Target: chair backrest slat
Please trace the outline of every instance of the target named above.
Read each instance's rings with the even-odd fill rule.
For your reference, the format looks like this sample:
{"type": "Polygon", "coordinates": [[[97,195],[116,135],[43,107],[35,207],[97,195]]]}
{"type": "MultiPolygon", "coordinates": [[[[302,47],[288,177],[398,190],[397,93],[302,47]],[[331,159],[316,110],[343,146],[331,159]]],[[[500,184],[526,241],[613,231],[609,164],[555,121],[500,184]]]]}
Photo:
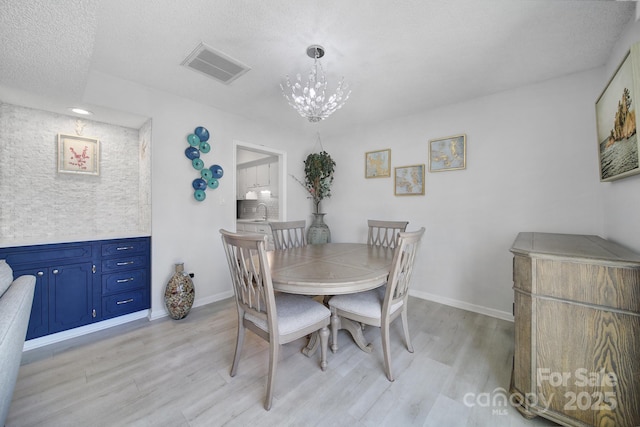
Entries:
{"type": "Polygon", "coordinates": [[[409,221],[392,221],[372,220],[368,220],[368,238],[367,243],[371,246],[379,246],[392,248],[396,247],[398,232],[405,232],[408,222],[409,221]]]}
{"type": "Polygon", "coordinates": [[[382,311],[387,310],[397,301],[402,299],[406,304],[416,254],[425,230],[424,226],[420,230],[413,232],[399,232],[397,246],[394,251],[394,256],[387,284],[387,288],[382,311]]]}
{"type": "Polygon", "coordinates": [[[307,244],[305,235],[306,221],[304,220],[298,220],[296,221],[272,222],[269,223],[271,227],[274,243],[275,250],[281,250],[305,246],[307,244]]]}
{"type": "Polygon", "coordinates": [[[266,254],[267,235],[243,235],[234,233],[221,229],[222,240],[230,270],[234,293],[238,307],[244,311],[265,319],[269,325],[269,330],[273,331],[272,327],[277,328],[275,320],[275,299],[271,277],[266,254]]]}

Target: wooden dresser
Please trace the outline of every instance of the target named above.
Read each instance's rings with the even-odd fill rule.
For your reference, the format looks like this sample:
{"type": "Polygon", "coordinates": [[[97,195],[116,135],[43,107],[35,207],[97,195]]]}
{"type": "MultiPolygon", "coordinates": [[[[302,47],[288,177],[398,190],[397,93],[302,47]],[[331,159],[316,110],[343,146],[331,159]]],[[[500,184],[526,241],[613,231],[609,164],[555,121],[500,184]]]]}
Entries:
{"type": "Polygon", "coordinates": [[[515,347],[510,393],[512,401],[523,415],[529,418],[541,416],[567,426],[640,426],[640,256],[619,245],[596,236],[535,233],[526,232],[518,235],[511,249],[513,259],[515,347]]]}

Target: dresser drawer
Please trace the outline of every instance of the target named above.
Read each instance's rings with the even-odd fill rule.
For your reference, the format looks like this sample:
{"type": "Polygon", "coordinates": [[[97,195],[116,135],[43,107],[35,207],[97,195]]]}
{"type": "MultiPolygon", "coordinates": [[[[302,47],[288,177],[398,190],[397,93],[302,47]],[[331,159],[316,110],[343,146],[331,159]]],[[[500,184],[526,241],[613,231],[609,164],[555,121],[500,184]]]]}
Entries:
{"type": "Polygon", "coordinates": [[[147,269],[141,269],[139,270],[125,271],[102,275],[102,291],[103,295],[126,291],[146,287],[148,283],[147,276],[147,269]]]}
{"type": "Polygon", "coordinates": [[[149,308],[149,300],[148,291],[144,289],[140,289],[101,298],[103,302],[102,313],[103,318],[109,318],[138,311],[149,308]]]}
{"type": "Polygon", "coordinates": [[[104,260],[102,262],[102,273],[106,272],[122,270],[128,270],[142,268],[146,268],[148,263],[146,255],[140,255],[138,256],[134,256],[119,258],[104,260]]]}
{"type": "Polygon", "coordinates": [[[8,248],[0,250],[0,259],[6,259],[8,264],[15,268],[22,264],[26,264],[30,266],[39,265],[53,265],[63,262],[67,263],[70,259],[74,262],[89,261],[92,257],[92,244],[56,244],[14,248],[8,248]]]}
{"type": "Polygon", "coordinates": [[[101,252],[103,257],[114,256],[126,256],[129,254],[139,253],[143,253],[147,251],[148,247],[148,240],[124,240],[119,242],[106,243],[102,244],[101,252]]]}

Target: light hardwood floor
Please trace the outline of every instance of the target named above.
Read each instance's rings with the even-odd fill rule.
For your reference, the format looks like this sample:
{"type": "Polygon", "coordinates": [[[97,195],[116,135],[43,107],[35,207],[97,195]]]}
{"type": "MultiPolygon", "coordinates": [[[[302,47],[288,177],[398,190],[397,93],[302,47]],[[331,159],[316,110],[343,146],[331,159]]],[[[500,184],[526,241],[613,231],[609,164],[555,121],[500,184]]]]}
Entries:
{"type": "Polygon", "coordinates": [[[542,419],[526,420],[512,407],[486,405],[498,394],[508,392],[513,351],[513,323],[410,297],[409,322],[415,353],[408,353],[402,340],[401,321],[396,321],[392,332],[392,359],[396,380],[391,384],[384,375],[379,328],[367,327],[365,337],[374,344],[374,353],[368,354],[358,349],[345,331],[339,332],[339,352],[328,354],[328,371],[320,371],[318,356],[307,358],[300,351],[305,344],[303,339],[283,346],[280,355],[272,409],[268,412],[263,409],[268,361],[268,345],[248,331],[237,376],[229,377],[236,332],[236,309],[232,299],[193,309],[186,319],[177,321],[167,318],[154,321],[141,320],[25,353],[6,426],[219,426],[223,425],[282,426],[409,426],[543,426],[555,424],[542,419]]]}

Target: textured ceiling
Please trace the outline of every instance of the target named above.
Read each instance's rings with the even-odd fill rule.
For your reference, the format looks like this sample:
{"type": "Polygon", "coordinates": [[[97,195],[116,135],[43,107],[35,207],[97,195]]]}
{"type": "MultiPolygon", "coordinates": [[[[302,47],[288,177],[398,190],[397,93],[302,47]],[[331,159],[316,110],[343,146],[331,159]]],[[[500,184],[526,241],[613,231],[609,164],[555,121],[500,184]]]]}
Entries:
{"type": "MultiPolygon", "coordinates": [[[[152,87],[254,119],[269,121],[295,129],[338,131],[348,126],[363,125],[524,85],[604,65],[625,24],[635,17],[635,1],[489,0],[404,1],[339,0],[306,1],[296,0],[183,0],[55,0],[0,0],[0,101],[53,110],[86,100],[85,88],[93,73],[106,74],[152,87]],[[312,62],[304,53],[310,44],[322,44],[327,52],[322,61],[332,90],[343,75],[353,91],[345,107],[320,124],[310,124],[291,110],[278,88],[285,74],[307,73],[312,62]],[[227,86],[179,65],[201,41],[251,67],[248,73],[227,86]]],[[[91,108],[102,113],[96,120],[111,120],[95,101],[91,108]]]]}

